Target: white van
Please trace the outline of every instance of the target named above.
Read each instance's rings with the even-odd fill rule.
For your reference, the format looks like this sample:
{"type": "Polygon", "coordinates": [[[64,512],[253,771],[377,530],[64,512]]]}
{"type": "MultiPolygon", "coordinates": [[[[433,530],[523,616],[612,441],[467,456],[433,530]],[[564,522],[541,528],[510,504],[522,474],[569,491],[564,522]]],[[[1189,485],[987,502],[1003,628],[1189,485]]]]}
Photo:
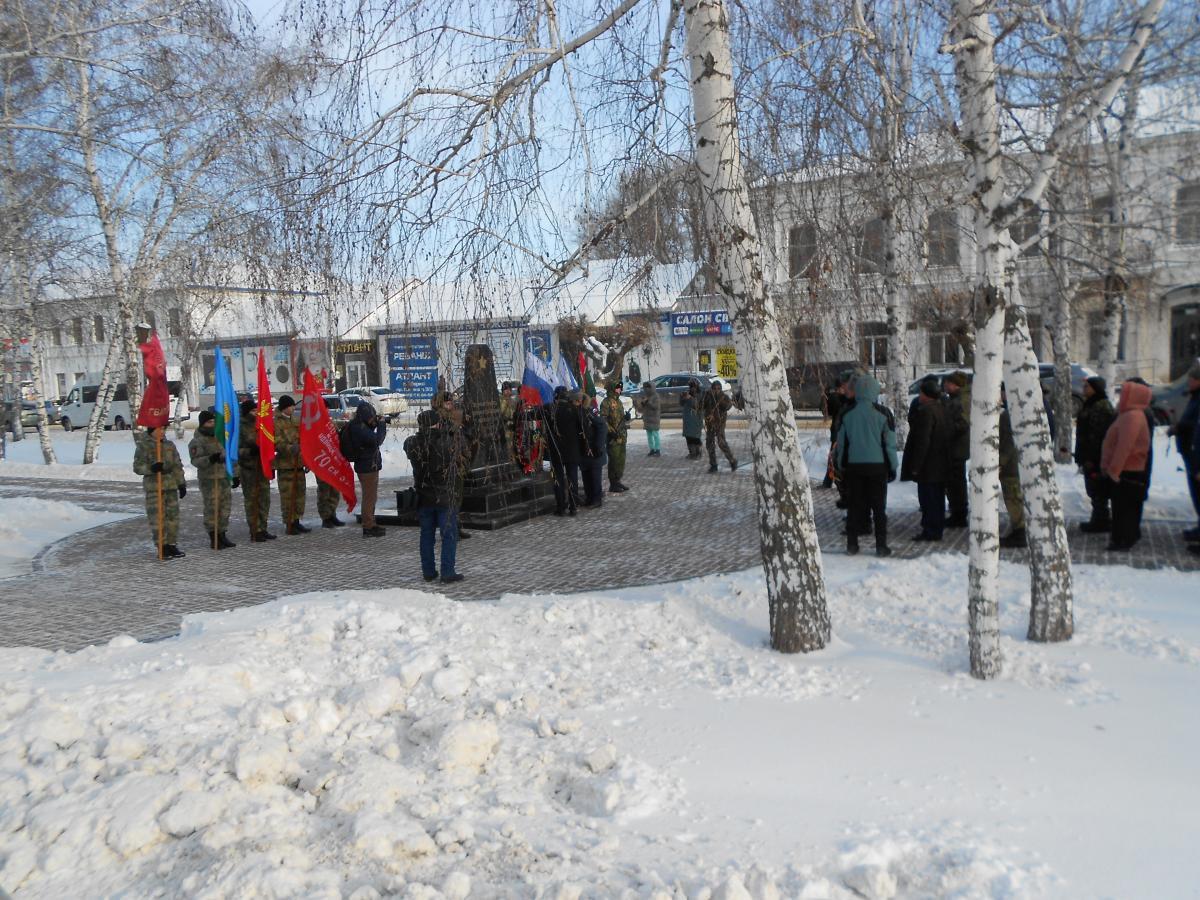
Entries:
{"type": "MultiPolygon", "coordinates": [[[[90,384],[79,382],[72,389],[60,409],[60,423],[65,431],[71,431],[75,428],[86,428],[96,404],[99,391],[99,384],[90,384]]],[[[106,429],[124,430],[131,427],[135,423],[130,410],[126,384],[121,383],[116,386],[105,424],[106,429]]],[[[178,398],[182,383],[171,380],[168,384],[173,401],[178,398]]],[[[190,412],[182,418],[190,419],[190,412]]]]}

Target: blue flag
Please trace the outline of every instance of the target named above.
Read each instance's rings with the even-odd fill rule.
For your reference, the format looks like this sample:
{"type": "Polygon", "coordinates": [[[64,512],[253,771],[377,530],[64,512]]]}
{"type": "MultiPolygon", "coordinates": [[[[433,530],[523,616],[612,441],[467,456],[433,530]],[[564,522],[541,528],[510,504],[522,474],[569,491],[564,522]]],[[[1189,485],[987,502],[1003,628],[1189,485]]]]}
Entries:
{"type": "Polygon", "coordinates": [[[560,352],[555,373],[556,379],[555,386],[564,386],[573,391],[579,388],[578,383],[568,366],[564,355],[560,352]]]}
{"type": "Polygon", "coordinates": [[[214,403],[215,425],[214,433],[225,449],[225,465],[228,476],[232,478],[234,474],[234,465],[238,451],[240,414],[236,392],[233,387],[230,371],[219,345],[215,349],[215,392],[214,403]]]}

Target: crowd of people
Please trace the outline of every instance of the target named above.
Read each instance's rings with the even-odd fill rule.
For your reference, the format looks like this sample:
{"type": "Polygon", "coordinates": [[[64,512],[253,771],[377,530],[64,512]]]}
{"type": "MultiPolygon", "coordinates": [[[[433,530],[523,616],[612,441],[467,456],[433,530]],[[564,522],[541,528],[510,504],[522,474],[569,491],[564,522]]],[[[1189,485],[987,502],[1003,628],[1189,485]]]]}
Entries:
{"type": "MultiPolygon", "coordinates": [[[[831,447],[825,487],[837,487],[846,518],[847,553],[859,553],[861,537],[874,533],[876,555],[888,557],[887,485],[898,478],[916,483],[921,516],[917,541],[941,542],[945,530],[968,526],[967,468],[970,455],[970,379],[964,372],[924,380],[908,413],[909,437],[900,462],[893,413],[879,402],[880,384],[866,371],[843,372],[828,399],[831,447]]],[[[624,477],[630,418],[621,401],[622,385],[613,381],[600,404],[583,392],[557,388],[551,405],[526,409],[514,395],[515,384],[503,384],[499,408],[507,452],[529,472],[531,460],[549,460],[557,516],[576,516],[580,509],[600,509],[606,495],[628,492],[624,477]]],[[[1083,532],[1110,534],[1109,551],[1128,551],[1141,539],[1142,510],[1152,482],[1154,422],[1150,388],[1138,378],[1125,381],[1115,411],[1102,378],[1088,378],[1077,420],[1074,454],[1093,508],[1083,532]]],[[[448,391],[417,417],[417,430],[403,445],[412,465],[423,577],[448,583],[463,579],[455,568],[464,480],[480,443],[469,417],[448,391]],[[438,535],[441,540],[440,562],[434,557],[438,535]]],[[[251,543],[276,540],[269,527],[272,487],[261,465],[255,403],[242,403],[236,478],[226,479],[225,449],[215,433],[213,412],[203,411],[188,450],[202,493],[204,525],[214,550],[235,547],[228,535],[233,490],[240,488],[251,543]]],[[[178,544],[179,502],[188,492],[180,454],[159,427],[138,436],[133,469],[142,476],[150,528],[165,560],[185,556],[178,544]]],[[[341,426],[339,447],[359,479],[363,538],[381,537],[387,532],[374,519],[387,426],[371,405],[361,404],[354,419],[341,426]]],[[[285,394],[273,412],[274,470],[285,534],[296,535],[311,531],[305,524],[306,477],[295,401],[285,394]]],[[[706,391],[694,379],[680,401],[687,459],[701,459],[702,434],[711,473],[718,473],[718,448],[733,472],[739,465],[725,437],[726,420],[735,403],[715,380],[706,391]]],[[[1183,532],[1191,553],[1200,553],[1200,365],[1188,372],[1189,403],[1172,429],[1183,462],[1199,526],[1183,532]]],[[[1010,526],[1000,546],[1025,547],[1027,539],[1017,451],[1003,387],[999,429],[1000,485],[1010,526]]],[[[661,399],[650,381],[633,401],[643,421],[649,457],[661,457],[661,399]]],[[[317,510],[323,528],[341,527],[338,490],[318,479],[317,510]]]]}
{"type": "MultiPolygon", "coordinates": [[[[916,541],[942,541],[945,529],[968,526],[967,464],[970,457],[970,379],[965,372],[955,372],[940,381],[935,377],[924,378],[908,412],[909,435],[899,467],[893,413],[879,402],[880,384],[866,372],[844,371],[826,401],[831,419],[829,464],[824,485],[840,490],[839,507],[847,510],[847,553],[858,554],[860,537],[874,533],[877,555],[890,556],[887,528],[887,484],[898,478],[916,483],[921,519],[916,541]]],[[[1092,506],[1090,518],[1079,526],[1084,533],[1109,533],[1108,552],[1130,551],[1141,539],[1143,507],[1151,487],[1155,419],[1151,408],[1152,390],[1140,377],[1124,381],[1115,411],[1108,397],[1105,379],[1095,376],[1085,381],[1083,403],[1077,417],[1074,456],[1092,506]]],[[[1182,532],[1190,553],[1200,554],[1200,398],[1200,364],[1188,372],[1189,403],[1171,430],[1182,458],[1198,525],[1182,532]]],[[[1003,548],[1028,546],[1018,454],[1003,384],[999,428],[999,480],[1010,529],[999,540],[1003,548]]]]}

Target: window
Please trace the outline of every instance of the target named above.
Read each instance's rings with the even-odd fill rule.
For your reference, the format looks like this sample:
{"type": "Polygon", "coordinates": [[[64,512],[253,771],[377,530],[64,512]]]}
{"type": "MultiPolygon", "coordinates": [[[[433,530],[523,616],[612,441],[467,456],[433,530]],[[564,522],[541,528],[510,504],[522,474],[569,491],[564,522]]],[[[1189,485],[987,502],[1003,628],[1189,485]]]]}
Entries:
{"type": "Polygon", "coordinates": [[[63,346],[64,339],[62,327],[59,325],[54,325],[51,329],[51,337],[53,345],[57,347],[63,346]]]}
{"type": "Polygon", "coordinates": [[[1041,247],[1035,237],[1038,233],[1040,224],[1041,213],[1036,211],[1018,218],[1010,227],[1010,236],[1017,247],[1020,258],[1031,258],[1041,256],[1041,247]]]}
{"type": "Polygon", "coordinates": [[[814,324],[800,324],[793,327],[794,365],[802,365],[820,360],[821,351],[821,331],[819,326],[814,324]]]}
{"type": "Polygon", "coordinates": [[[933,212],[929,217],[926,230],[927,264],[931,267],[940,267],[957,266],[959,262],[959,229],[956,210],[952,208],[933,212]]]}
{"type": "Polygon", "coordinates": [[[178,308],[172,308],[168,310],[168,336],[176,337],[182,334],[181,313],[178,308]]]}
{"type": "Polygon", "coordinates": [[[1086,231],[1088,241],[1090,245],[1089,249],[1098,254],[1103,253],[1107,245],[1108,227],[1111,223],[1112,205],[1112,194],[1104,194],[1091,198],[1086,218],[1088,223],[1086,231]]]}
{"type": "Polygon", "coordinates": [[[66,374],[64,373],[56,373],[55,377],[57,389],[57,396],[61,397],[67,393],[66,374]]]}
{"type": "Polygon", "coordinates": [[[85,372],[75,372],[73,384],[76,384],[83,380],[85,376],[85,372]]]}
{"type": "Polygon", "coordinates": [[[71,323],[71,344],[78,346],[84,344],[84,330],[82,317],[75,317],[71,323]]]}
{"type": "MultiPolygon", "coordinates": [[[[1100,353],[1103,340],[1104,322],[1104,316],[1102,311],[1095,311],[1089,314],[1088,322],[1089,330],[1089,360],[1098,361],[1100,357],[1100,353]]],[[[1126,323],[1126,318],[1123,313],[1118,338],[1117,361],[1125,361],[1126,323]]]]}
{"type": "Polygon", "coordinates": [[[947,366],[961,364],[958,355],[958,340],[954,334],[948,330],[940,329],[929,331],[928,356],[928,364],[947,366]]]}
{"type": "Polygon", "coordinates": [[[860,358],[865,367],[876,368],[887,364],[887,337],[888,331],[886,322],[863,322],[858,325],[860,358]]]}
{"type": "Polygon", "coordinates": [[[857,258],[855,262],[856,270],[860,273],[882,272],[884,265],[884,221],[880,218],[875,218],[866,222],[860,227],[856,241],[857,258]]]}
{"type": "Polygon", "coordinates": [[[106,330],[103,316],[99,315],[95,315],[93,321],[93,332],[95,341],[98,343],[104,342],[106,330]]]}
{"type": "Polygon", "coordinates": [[[1176,195],[1176,241],[1180,244],[1200,244],[1200,183],[1193,183],[1179,188],[1176,195]]]}
{"type": "Polygon", "coordinates": [[[1036,357],[1040,360],[1042,357],[1042,339],[1044,331],[1042,315],[1030,314],[1027,318],[1027,325],[1031,339],[1032,348],[1036,357]]]}
{"type": "Polygon", "coordinates": [[[788,232],[788,278],[809,278],[814,277],[817,271],[817,236],[816,227],[810,223],[791,227],[788,232]]]}

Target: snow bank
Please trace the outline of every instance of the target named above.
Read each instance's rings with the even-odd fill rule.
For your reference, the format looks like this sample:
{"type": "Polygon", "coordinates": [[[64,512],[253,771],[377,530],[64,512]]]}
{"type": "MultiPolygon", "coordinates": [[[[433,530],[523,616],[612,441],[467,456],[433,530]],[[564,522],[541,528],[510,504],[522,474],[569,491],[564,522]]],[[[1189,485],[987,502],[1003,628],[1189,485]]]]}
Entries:
{"type": "Polygon", "coordinates": [[[27,497],[0,497],[0,578],[30,573],[32,560],[42,549],[72,533],[125,518],[123,514],[91,511],[71,502],[44,500],[27,497]]]}
{"type": "Polygon", "coordinates": [[[765,596],[758,571],[606,594],[506,598],[496,603],[462,603],[408,590],[313,594],[228,613],[189,617],[176,641],[140,645],[126,637],[70,655],[19,649],[0,655],[0,884],[24,897],[148,895],[188,896],[674,898],[1030,897],[1184,893],[1200,876],[1188,845],[1200,802],[1190,759],[1199,734],[1191,708],[1200,680],[1200,625],[1194,610],[1195,576],[1084,568],[1078,573],[1079,630],[1073,643],[1048,648],[1023,642],[1027,579],[1018,567],[1003,566],[1005,676],[985,685],[966,676],[962,558],[948,555],[901,563],[856,559],[827,564],[836,639],[823,653],[787,658],[765,648],[765,596]]]}

